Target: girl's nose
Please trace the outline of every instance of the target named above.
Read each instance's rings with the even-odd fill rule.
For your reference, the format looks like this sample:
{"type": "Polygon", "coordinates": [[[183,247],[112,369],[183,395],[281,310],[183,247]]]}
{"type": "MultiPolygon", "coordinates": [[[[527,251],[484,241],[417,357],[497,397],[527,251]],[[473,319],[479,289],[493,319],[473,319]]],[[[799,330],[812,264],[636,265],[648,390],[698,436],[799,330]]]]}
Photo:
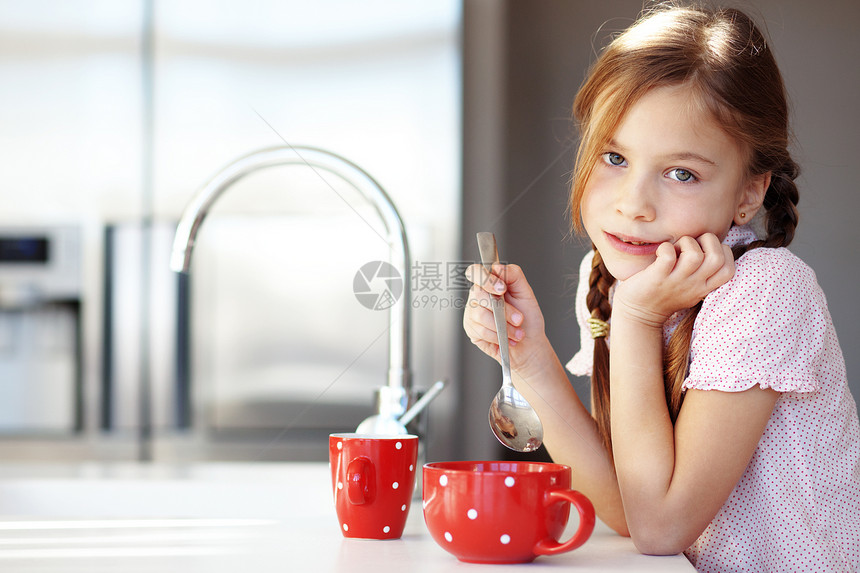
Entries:
{"type": "Polygon", "coordinates": [[[632,174],[620,181],[616,189],[615,206],[617,212],[628,218],[649,221],[655,219],[656,211],[651,186],[647,181],[632,174]]]}

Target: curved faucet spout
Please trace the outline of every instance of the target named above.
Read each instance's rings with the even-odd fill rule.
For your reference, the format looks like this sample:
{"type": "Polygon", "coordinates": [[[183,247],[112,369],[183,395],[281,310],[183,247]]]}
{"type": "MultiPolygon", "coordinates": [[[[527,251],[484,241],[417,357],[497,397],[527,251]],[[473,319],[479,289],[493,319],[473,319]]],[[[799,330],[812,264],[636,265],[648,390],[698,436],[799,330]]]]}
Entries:
{"type": "Polygon", "coordinates": [[[170,265],[175,272],[189,273],[194,244],[201,225],[209,210],[226,189],[244,177],[256,171],[276,166],[303,165],[312,169],[322,178],[322,172],[335,175],[353,187],[373,206],[384,225],[392,264],[403,273],[403,294],[398,313],[394,312],[397,304],[389,310],[389,342],[388,403],[384,405],[387,415],[400,416],[406,411],[411,393],[410,350],[411,312],[410,255],[407,237],[402,218],[388,195],[370,175],[353,163],[334,153],[313,147],[283,146],[260,150],[238,159],[216,174],[193,198],[185,209],[177,226],[170,265]]]}

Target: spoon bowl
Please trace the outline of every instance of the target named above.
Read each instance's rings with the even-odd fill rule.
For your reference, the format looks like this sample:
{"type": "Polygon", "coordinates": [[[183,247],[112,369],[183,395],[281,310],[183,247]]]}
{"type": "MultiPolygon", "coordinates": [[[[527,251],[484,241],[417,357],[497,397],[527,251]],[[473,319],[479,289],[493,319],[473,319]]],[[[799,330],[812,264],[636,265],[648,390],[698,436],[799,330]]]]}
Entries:
{"type": "MultiPolygon", "coordinates": [[[[543,433],[542,424],[536,412],[524,397],[514,388],[511,377],[507,325],[505,314],[505,303],[502,296],[490,295],[491,302],[498,338],[503,377],[502,387],[491,402],[488,416],[491,429],[498,440],[509,449],[521,452],[530,452],[536,450],[542,445],[543,433]]],[[[493,263],[499,262],[497,247],[494,234],[486,232],[478,232],[477,237],[482,262],[488,273],[493,263]]]]}
{"type": "Polygon", "coordinates": [[[490,427],[498,440],[504,445],[510,449],[521,452],[529,452],[537,450],[542,444],[543,431],[541,422],[535,411],[519,392],[512,386],[503,386],[492,400],[488,415],[490,427]]]}

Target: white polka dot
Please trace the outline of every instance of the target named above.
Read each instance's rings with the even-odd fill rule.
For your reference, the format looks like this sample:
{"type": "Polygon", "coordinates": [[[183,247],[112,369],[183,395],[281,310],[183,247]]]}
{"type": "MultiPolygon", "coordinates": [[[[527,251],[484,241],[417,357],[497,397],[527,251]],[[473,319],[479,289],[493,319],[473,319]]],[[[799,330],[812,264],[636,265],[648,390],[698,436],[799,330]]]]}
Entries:
{"type": "Polygon", "coordinates": [[[395,443],[395,448],[399,450],[402,448],[402,443],[398,441],[398,442],[395,443]]]}
{"type": "Polygon", "coordinates": [[[337,489],[342,490],[343,488],[343,483],[339,481],[337,484],[337,489]]]}
{"type": "Polygon", "coordinates": [[[414,467],[414,465],[410,464],[409,469],[410,472],[413,471],[414,467]]]}
{"type": "Polygon", "coordinates": [[[444,534],[446,541],[451,542],[453,541],[453,537],[450,532],[447,532],[447,530],[444,534]]]}
{"type": "Polygon", "coordinates": [[[383,529],[383,533],[389,533],[390,531],[390,527],[388,526],[384,526],[383,529]]]}
{"type": "Polygon", "coordinates": [[[405,505],[404,503],[401,507],[401,511],[406,511],[407,507],[406,503],[405,505]]]}
{"type": "Polygon", "coordinates": [[[509,535],[507,534],[503,534],[500,538],[500,542],[505,545],[510,543],[511,539],[509,535]]]}
{"type": "Polygon", "coordinates": [[[347,524],[345,523],[344,522],[343,526],[342,526],[344,531],[348,531],[349,528],[347,524]]]}
{"type": "Polygon", "coordinates": [[[507,487],[511,487],[514,485],[515,481],[513,477],[509,476],[505,478],[504,482],[507,487]]]}
{"type": "Polygon", "coordinates": [[[477,510],[473,508],[467,511],[467,515],[469,519],[474,520],[477,518],[478,514],[477,510]]]}
{"type": "Polygon", "coordinates": [[[439,480],[439,484],[442,486],[446,486],[448,482],[448,478],[447,475],[444,474],[440,476],[439,480]]]}
{"type": "Polygon", "coordinates": [[[342,450],[343,446],[342,442],[337,442],[337,448],[338,450],[342,450]]]}
{"type": "Polygon", "coordinates": [[[399,487],[399,483],[397,482],[393,482],[392,487],[394,489],[398,489],[399,487]]]}

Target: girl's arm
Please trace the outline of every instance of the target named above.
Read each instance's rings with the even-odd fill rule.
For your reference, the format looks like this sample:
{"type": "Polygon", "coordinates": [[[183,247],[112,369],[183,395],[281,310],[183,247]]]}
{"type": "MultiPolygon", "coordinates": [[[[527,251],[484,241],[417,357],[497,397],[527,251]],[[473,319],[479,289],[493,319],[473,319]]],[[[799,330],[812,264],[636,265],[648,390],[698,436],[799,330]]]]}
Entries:
{"type": "Polygon", "coordinates": [[[598,517],[619,534],[629,536],[623,505],[614,466],[605,449],[593,419],[575,392],[560,361],[547,340],[545,347],[547,351],[546,368],[525,377],[515,372],[513,376],[514,384],[517,389],[535,409],[541,420],[544,431],[544,443],[554,462],[568,465],[572,468],[573,480],[572,487],[585,495],[593,504],[598,517]]]}
{"type": "Polygon", "coordinates": [[[616,470],[629,530],[637,547],[644,553],[669,554],[682,552],[698,537],[725,501],[745,469],[779,396],[777,392],[755,388],[737,393],[689,390],[673,429],[665,399],[662,368],[662,324],[673,311],[689,307],[729,279],[734,273],[733,258],[729,249],[720,245],[716,237],[709,235],[697,239],[685,238],[678,242],[679,256],[669,243],[661,246],[656,263],[617,286],[614,299],[611,326],[610,381],[612,437],[616,470]]]}
{"type": "Polygon", "coordinates": [[[506,301],[512,371],[514,385],[537,411],[544,427],[544,443],[555,461],[572,466],[573,486],[591,500],[600,519],[620,534],[629,535],[614,468],[597,432],[594,421],[577,396],[558,358],[545,334],[543,316],[521,269],[515,265],[494,265],[494,275],[487,276],[481,265],[473,265],[466,274],[476,283],[472,288],[464,317],[464,329],[474,344],[498,361],[498,340],[487,293],[499,294],[494,285],[499,282],[506,301]]]}

